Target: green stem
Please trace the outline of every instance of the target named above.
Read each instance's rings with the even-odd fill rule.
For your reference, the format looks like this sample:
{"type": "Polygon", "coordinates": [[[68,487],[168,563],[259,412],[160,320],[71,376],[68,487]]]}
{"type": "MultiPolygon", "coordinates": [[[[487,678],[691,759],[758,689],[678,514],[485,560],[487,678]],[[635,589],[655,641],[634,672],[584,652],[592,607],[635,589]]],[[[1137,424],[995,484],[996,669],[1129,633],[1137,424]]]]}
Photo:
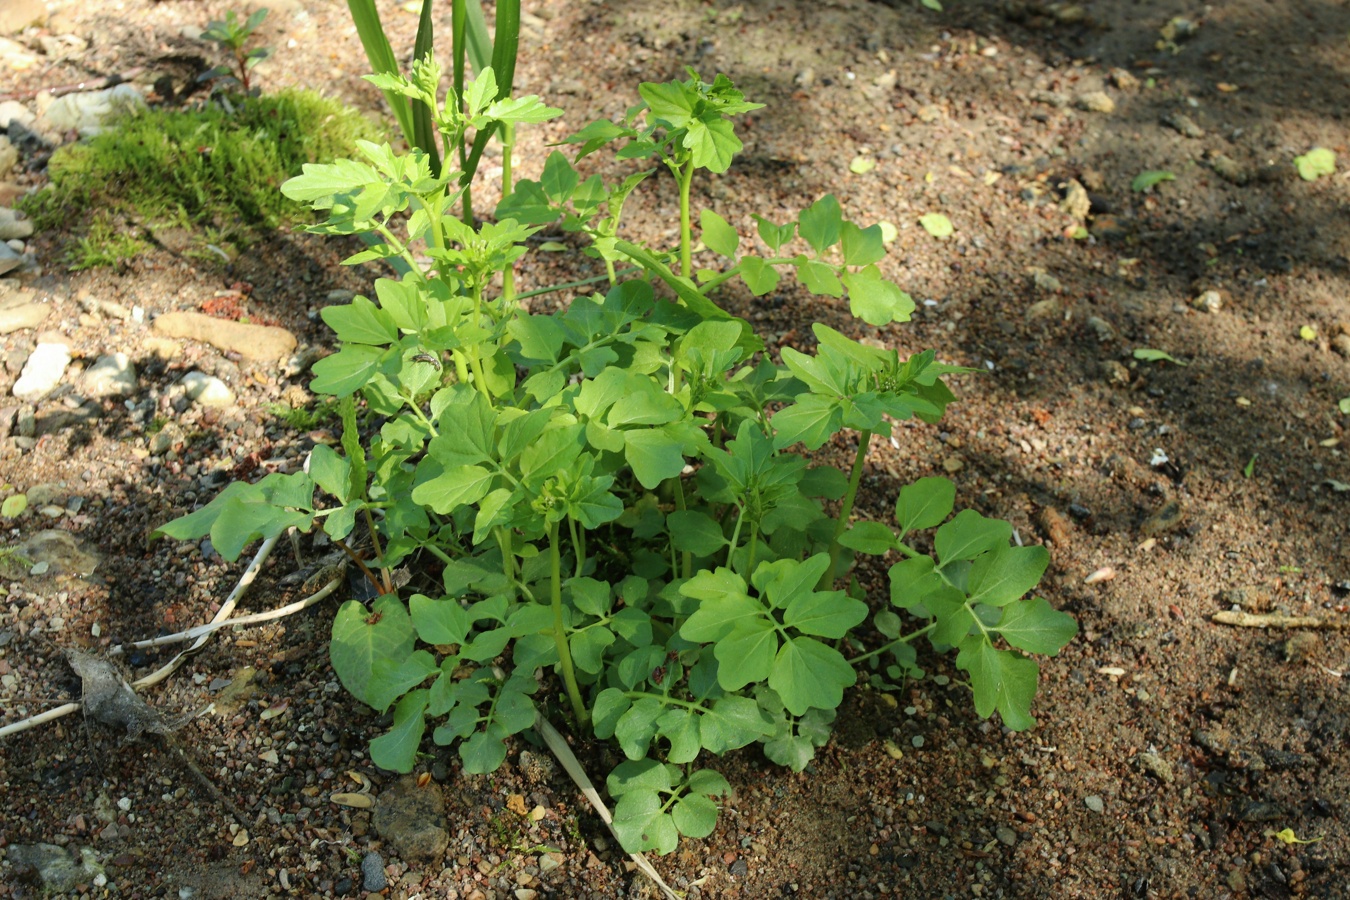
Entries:
{"type": "MultiPolygon", "coordinates": [[[[682,512],[686,510],[686,500],[681,478],[677,475],[673,478],[675,502],[677,510],[682,512]]],[[[684,551],[681,556],[681,568],[676,570],[676,577],[692,578],[692,554],[688,551],[684,551]]]]}
{"type": "Polygon", "coordinates": [[[575,519],[569,516],[567,520],[576,559],[575,570],[575,578],[583,575],[586,557],[584,529],[579,529],[575,519]]]}
{"type": "Polygon", "coordinates": [[[564,623],[561,590],[561,556],[558,523],[550,523],[550,560],[551,602],[553,613],[554,637],[559,659],[559,663],[566,691],[578,724],[584,726],[589,725],[589,715],[582,700],[574,669],[564,623]]]}
{"type": "Polygon", "coordinates": [[[817,587],[818,590],[827,590],[835,581],[838,562],[841,552],[840,538],[847,527],[865,465],[865,459],[874,432],[866,430],[859,432],[859,444],[850,475],[847,491],[844,498],[829,549],[830,564],[817,587]]]}
{"type": "Polygon", "coordinates": [[[681,275],[686,278],[690,278],[692,271],[691,253],[692,247],[692,239],[690,205],[690,194],[694,170],[692,158],[685,166],[676,168],[676,174],[679,182],[680,198],[680,243],[681,275]]]}
{"type": "Polygon", "coordinates": [[[518,294],[516,300],[521,300],[557,291],[568,290],[602,282],[608,280],[612,284],[616,282],[617,277],[636,273],[643,270],[639,267],[632,267],[614,271],[612,262],[606,261],[607,267],[613,274],[607,274],[541,288],[518,294]]]}
{"type": "Polygon", "coordinates": [[[728,550],[727,561],[727,567],[734,570],[733,557],[738,544],[741,527],[744,519],[744,507],[737,507],[738,513],[728,550]]]}
{"type": "MultiPolygon", "coordinates": [[[[511,123],[503,123],[500,132],[500,138],[502,145],[502,199],[509,197],[513,189],[513,150],[515,142],[515,126],[511,123]]],[[[504,308],[509,309],[516,299],[515,292],[514,262],[503,269],[502,299],[504,308]]]]}
{"type": "Polygon", "coordinates": [[[927,633],[935,628],[937,623],[934,621],[912,633],[891,641],[872,651],[853,658],[849,660],[850,664],[855,665],[880,655],[898,645],[907,643],[927,633]]]}
{"type": "Polygon", "coordinates": [[[370,508],[363,505],[362,512],[371,538],[376,559],[380,567],[380,572],[383,579],[383,589],[386,594],[394,592],[390,570],[383,564],[384,556],[380,543],[376,526],[370,508]]]}
{"type": "Polygon", "coordinates": [[[518,574],[514,554],[512,550],[510,535],[503,527],[497,526],[493,531],[503,558],[502,566],[503,572],[509,583],[515,584],[518,580],[518,574]]]}

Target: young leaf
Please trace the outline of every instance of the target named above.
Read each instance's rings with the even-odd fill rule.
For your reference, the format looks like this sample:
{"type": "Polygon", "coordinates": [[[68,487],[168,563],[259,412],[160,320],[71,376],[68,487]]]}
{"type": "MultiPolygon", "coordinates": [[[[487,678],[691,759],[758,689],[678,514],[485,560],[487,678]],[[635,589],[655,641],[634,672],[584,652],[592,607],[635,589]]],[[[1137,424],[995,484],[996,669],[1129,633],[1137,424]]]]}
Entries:
{"type": "Polygon", "coordinates": [[[1027,652],[1055,655],[1077,634],[1078,626],[1072,616],[1052,608],[1044,598],[1036,597],[1026,602],[1005,606],[998,624],[994,626],[1009,644],[1027,652]]]}
{"type": "Polygon", "coordinates": [[[700,212],[700,221],[702,232],[702,240],[707,247],[720,255],[735,260],[740,238],[736,230],[721,216],[707,207],[700,212]]]}
{"type": "Polygon", "coordinates": [[[1300,177],[1306,181],[1314,181],[1321,176],[1334,174],[1335,170],[1336,157],[1334,152],[1326,148],[1317,147],[1312,149],[1306,154],[1296,157],[1295,162],[1300,177]]]}
{"type": "Polygon", "coordinates": [[[393,724],[389,732],[371,741],[370,748],[372,762],[384,769],[405,774],[411,772],[416,759],[417,751],[425,730],[425,713],[430,695],[427,690],[417,690],[404,695],[395,707],[393,724]]]}
{"type": "Polygon", "coordinates": [[[894,532],[882,523],[867,521],[861,521],[856,523],[840,537],[840,544],[853,550],[874,555],[882,555],[896,548],[897,544],[894,532]]]}
{"type": "Polygon", "coordinates": [[[810,637],[797,637],[784,643],[773,662],[768,678],[768,685],[779,694],[786,709],[794,715],[803,715],[809,708],[836,709],[842,700],[843,690],[856,682],[856,676],[852,667],[839,651],[810,637]]]}
{"type": "MultiPolygon", "coordinates": [[[[359,601],[352,600],[342,604],[334,621],[330,646],[330,661],[341,682],[353,696],[372,707],[377,691],[374,672],[375,664],[380,661],[396,663],[411,654],[415,643],[415,634],[412,620],[402,602],[395,595],[386,595],[377,599],[369,610],[359,601]]],[[[382,713],[386,707],[377,707],[382,713]]]]}
{"type": "Polygon", "coordinates": [[[831,194],[827,194],[798,215],[799,234],[818,254],[822,254],[841,240],[842,213],[838,200],[831,194]]]}
{"type": "Polygon", "coordinates": [[[1169,354],[1160,350],[1149,348],[1138,348],[1133,351],[1133,357],[1140,360],[1151,361],[1163,361],[1170,362],[1179,366],[1185,366],[1188,364],[1175,358],[1169,354]]]}
{"type": "Polygon", "coordinates": [[[920,217],[919,221],[922,227],[932,236],[939,239],[946,239],[956,232],[949,218],[942,213],[929,213],[920,217]]]}
{"type": "Polygon", "coordinates": [[[1160,183],[1174,181],[1176,177],[1172,172],[1160,170],[1143,171],[1132,180],[1130,186],[1132,191],[1137,193],[1149,191],[1160,183]]]}
{"type": "Polygon", "coordinates": [[[903,534],[913,530],[935,527],[943,522],[953,509],[956,489],[953,482],[944,477],[924,477],[900,489],[896,504],[896,518],[903,534]]]}
{"type": "Polygon", "coordinates": [[[985,551],[1001,544],[1006,544],[1012,533],[1012,527],[1007,521],[986,518],[975,511],[967,509],[939,528],[935,535],[935,549],[943,567],[956,560],[972,560],[985,551]]]}
{"type": "Polygon", "coordinates": [[[1039,669],[1035,661],[1028,659],[1013,651],[994,649],[981,634],[969,635],[962,641],[956,662],[957,667],[969,673],[977,714],[987,718],[996,710],[1002,715],[1005,725],[1015,731],[1025,730],[1036,723],[1029,713],[1036,688],[1039,669]]]}
{"type": "Polygon", "coordinates": [[[766,263],[758,257],[746,256],[741,259],[739,265],[739,273],[742,280],[755,296],[762,296],[771,292],[776,288],[780,280],[780,276],[776,268],[766,263]]]}
{"type": "Polygon", "coordinates": [[[630,853],[652,851],[663,854],[673,851],[678,844],[679,835],[673,819],[665,811],[659,794],[654,791],[633,790],[620,796],[615,807],[613,825],[624,849],[630,853]]]}
{"type": "Polygon", "coordinates": [[[878,262],[886,255],[881,226],[875,224],[864,229],[850,222],[844,222],[841,231],[843,257],[845,265],[863,267],[878,262]]]}
{"type": "Polygon", "coordinates": [[[997,607],[1002,607],[1017,600],[1037,585],[1049,563],[1049,552],[1042,546],[1015,547],[1004,544],[976,558],[969,574],[967,586],[970,601],[997,607]]]}
{"type": "Polygon", "coordinates": [[[710,556],[724,548],[728,542],[719,524],[706,514],[698,511],[674,511],[667,516],[667,526],[670,530],[672,543],[677,550],[693,553],[697,556],[710,556]]]}
{"type": "Polygon", "coordinates": [[[715,830],[718,813],[717,804],[705,795],[689,793],[680,797],[671,812],[673,822],[682,835],[696,839],[707,837],[715,830]]]}

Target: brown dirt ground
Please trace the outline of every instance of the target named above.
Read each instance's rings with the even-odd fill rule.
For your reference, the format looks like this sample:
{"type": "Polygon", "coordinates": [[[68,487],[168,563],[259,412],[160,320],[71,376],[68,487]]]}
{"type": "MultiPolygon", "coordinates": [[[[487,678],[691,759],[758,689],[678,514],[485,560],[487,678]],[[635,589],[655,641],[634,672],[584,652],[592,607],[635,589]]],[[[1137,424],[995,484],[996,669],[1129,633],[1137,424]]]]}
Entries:
{"type": "MultiPolygon", "coordinates": [[[[831,190],[853,218],[897,225],[888,271],[922,303],[913,323],[875,331],[847,323],[841,310],[797,291],[723,298],[779,345],[806,341],[813,320],[988,371],[959,381],[960,401],[940,427],[905,427],[872,457],[862,511],[884,517],[900,485],[918,476],[954,469],[962,503],[1011,520],[1023,538],[1053,550],[1043,595],[1079,619],[1081,636],[1043,667],[1035,730],[1016,735],[975,716],[964,688],[927,679],[891,699],[858,689],[847,699],[835,740],[797,777],[746,751],[723,761],[735,789],[714,835],[656,863],[689,897],[1350,897],[1349,638],[1334,628],[1289,634],[1214,625],[1209,616],[1233,604],[1347,623],[1349,501],[1329,481],[1350,482],[1338,399],[1349,393],[1350,294],[1350,6],[1329,0],[1048,4],[950,0],[941,14],[909,2],[546,2],[529,5],[519,85],[569,110],[567,120],[525,133],[522,169],[539,166],[544,142],[632,103],[637,81],[675,78],[684,64],[726,72],[767,109],[749,117],[746,153],[728,175],[695,188],[747,234],[752,211],[780,220],[831,190]],[[1292,158],[1318,144],[1340,153],[1341,172],[1311,184],[1296,178],[1292,158]],[[1076,222],[1058,206],[1071,178],[1092,194],[1091,240],[1067,238],[1076,222]],[[1199,25],[1191,39],[1159,49],[1160,29],[1180,14],[1199,25]],[[940,210],[956,225],[953,240],[930,239],[916,219],[940,210]],[[1151,194],[1132,193],[1128,182],[1146,168],[1177,174],[1151,194]],[[1102,89],[1116,102],[1111,114],[1078,110],[1076,97],[1102,89]],[[1188,365],[1136,362],[1138,347],[1164,349],[1188,365]],[[1181,111],[1205,132],[1189,138],[1160,122],[1181,111]],[[1246,183],[1225,181],[1211,166],[1218,154],[1234,160],[1246,183]],[[1207,288],[1224,298],[1214,314],[1190,304],[1207,288]],[[1285,828],[1316,843],[1286,845],[1272,835],[1285,828]],[[878,162],[861,176],[848,171],[858,154],[878,162]],[[1154,518],[1175,502],[1180,519],[1154,518]],[[1084,582],[1107,566],[1114,579],[1084,582]]],[[[121,269],[69,274],[53,263],[35,286],[56,308],[48,322],[88,357],[125,348],[141,366],[140,400],[156,400],[189,364],[231,379],[242,408],[221,416],[172,411],[192,440],[172,456],[146,453],[147,417],[110,403],[96,421],[76,421],[59,398],[39,408],[37,446],[0,448],[1,481],[84,498],[83,508],[48,521],[31,514],[3,537],[8,544],[46,526],[68,529],[105,557],[92,579],[15,578],[0,599],[0,664],[17,678],[0,696],[0,725],[73,698],[78,688],[58,649],[145,637],[208,619],[240,572],[192,546],[145,545],[148,530],[210,497],[218,469],[295,465],[312,444],[264,412],[293,382],[196,345],[166,367],[142,348],[143,329],[80,313],[87,297],[160,311],[197,307],[233,281],[253,283],[252,307],[320,346],[329,342],[314,313],[331,289],[364,289],[378,272],[338,269],[342,245],[284,233],[225,267],[158,251],[121,269]]],[[[87,897],[359,896],[359,856],[378,845],[367,814],[327,802],[362,772],[379,791],[392,783],[363,753],[382,722],[337,692],[325,647],[332,606],[223,636],[149,698],[172,714],[197,710],[248,665],[258,672],[233,712],[193,720],[179,734],[195,761],[254,822],[247,844],[236,847],[229,812],[203,794],[157,740],[129,743],[72,717],[0,743],[0,847],[40,840],[95,847],[117,890],[90,888],[87,897]],[[131,800],[111,838],[94,812],[99,797],[131,800]]],[[[523,885],[545,898],[649,896],[564,775],[533,782],[517,763],[521,741],[497,775],[465,778],[444,753],[431,768],[446,785],[452,847],[431,863],[388,858],[392,897],[511,897],[523,885]],[[507,806],[513,793],[548,812],[534,825],[507,806]],[[540,874],[542,847],[559,850],[562,866],[540,874]]],[[[92,39],[86,55],[14,74],[16,88],[56,84],[202,53],[180,30],[223,13],[224,5],[183,2],[57,3],[52,30],[92,39]]],[[[319,85],[372,112],[379,103],[342,3],[286,0],[265,26],[278,57],[258,70],[264,86],[319,85]]],[[[665,178],[641,191],[628,218],[639,238],[671,241],[675,191],[665,178]]],[[[298,598],[279,551],[244,604],[253,611],[298,598]]],[[[384,2],[395,47],[411,47],[415,16],[384,2]]],[[[0,862],[0,898],[37,895],[0,862]]],[[[33,346],[32,331],[0,338],[11,363],[33,346]]],[[[524,264],[526,286],[544,283],[556,265],[524,264]]],[[[62,235],[41,235],[37,247],[53,261],[62,235]]],[[[604,752],[582,745],[581,756],[603,775],[604,752]]],[[[930,673],[952,676],[951,659],[925,658],[930,673]]],[[[166,656],[133,658],[141,675],[166,656]]]]}

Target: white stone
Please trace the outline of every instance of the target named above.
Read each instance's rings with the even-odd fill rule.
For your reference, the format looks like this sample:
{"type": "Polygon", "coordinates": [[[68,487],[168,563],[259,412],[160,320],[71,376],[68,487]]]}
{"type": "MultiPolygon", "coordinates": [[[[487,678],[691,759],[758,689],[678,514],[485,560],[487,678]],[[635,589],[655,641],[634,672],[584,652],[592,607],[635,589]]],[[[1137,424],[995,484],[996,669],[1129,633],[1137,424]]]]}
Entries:
{"type": "Polygon", "coordinates": [[[137,385],[137,373],[134,365],[126,354],[121,352],[102,356],[85,372],[83,379],[83,389],[89,397],[99,398],[128,395],[135,392],[137,385]]]}
{"type": "Polygon", "coordinates": [[[0,103],[0,127],[7,130],[11,121],[18,120],[21,125],[27,126],[32,124],[35,119],[35,115],[29,108],[19,101],[9,100],[0,103]]]}
{"type": "Polygon", "coordinates": [[[209,407],[223,407],[235,405],[235,394],[218,378],[207,375],[199,371],[193,371],[183,377],[182,382],[189,398],[199,405],[209,407]]]}
{"type": "Polygon", "coordinates": [[[64,343],[39,343],[25,364],[19,379],[15,384],[12,392],[15,397],[32,402],[36,402],[47,396],[60,382],[66,368],[71,360],[69,349],[64,343]]]}
{"type": "Polygon", "coordinates": [[[62,133],[74,130],[85,137],[99,134],[109,119],[120,113],[135,113],[145,109],[145,100],[139,88],[128,82],[104,90],[73,93],[57,98],[44,110],[37,123],[40,129],[62,133]]]}

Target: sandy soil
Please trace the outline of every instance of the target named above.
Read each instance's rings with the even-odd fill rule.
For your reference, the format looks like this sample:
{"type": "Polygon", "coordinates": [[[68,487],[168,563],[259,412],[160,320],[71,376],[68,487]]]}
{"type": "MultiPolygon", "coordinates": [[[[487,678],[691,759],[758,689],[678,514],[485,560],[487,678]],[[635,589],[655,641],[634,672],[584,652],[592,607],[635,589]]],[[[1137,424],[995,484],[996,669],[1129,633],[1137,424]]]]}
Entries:
{"type": "MultiPolygon", "coordinates": [[[[766,108],[749,118],[746,153],[724,178],[697,183],[698,197],[750,234],[751,212],[779,220],[832,190],[852,218],[897,225],[887,271],[922,303],[913,323],[875,331],[801,291],[722,298],[777,345],[804,344],[813,320],[987,371],[959,381],[960,400],[940,427],[905,427],[872,457],[861,511],[884,517],[902,483],[933,472],[954,472],[961,503],[1004,518],[1053,552],[1043,595],[1080,620],[1080,638],[1043,667],[1035,730],[1017,735],[977,718],[948,658],[920,658],[934,676],[889,699],[860,689],[847,698],[835,739],[799,777],[747,751],[723,761],[735,791],[712,838],[686,842],[657,868],[690,897],[1350,897],[1347,593],[1350,589],[1350,469],[1338,399],[1350,393],[1350,7],[1326,0],[1048,4],[951,0],[942,14],[909,2],[546,2],[528,7],[519,85],[568,110],[565,121],[524,133],[524,174],[542,165],[544,143],[633,102],[638,81],[723,70],[766,108]],[[1211,614],[1231,608],[1321,618],[1329,627],[1286,632],[1215,625],[1211,614]],[[1292,159],[1318,144],[1338,151],[1342,171],[1312,183],[1298,178],[1292,159]],[[928,211],[947,214],[957,234],[938,242],[917,224],[928,211]],[[1143,170],[1170,170],[1176,179],[1139,194],[1129,184],[1143,170]],[[1195,31],[1168,44],[1160,31],[1184,15],[1195,31]],[[1186,365],[1135,360],[1136,348],[1162,349],[1186,365]],[[877,163],[863,175],[849,171],[858,156],[877,163]],[[1216,310],[1192,302],[1214,290],[1216,310]]],[[[361,896],[363,854],[383,851],[392,897],[650,897],[566,777],[514,752],[495,776],[463,777],[450,754],[428,761],[446,800],[451,847],[434,860],[400,860],[379,843],[367,813],[329,803],[332,791],[389,790],[397,779],[370,766],[364,747],[384,723],[339,692],[325,652],[331,605],[224,635],[148,698],[171,717],[218,705],[177,733],[189,756],[251,823],[246,835],[157,737],[133,742],[70,717],[0,743],[0,847],[44,841],[94,848],[116,889],[90,887],[87,897],[361,896]]],[[[102,557],[92,577],[6,575],[0,619],[0,725],[79,696],[61,653],[175,630],[208,619],[241,571],[191,546],[145,545],[151,528],[211,497],[226,473],[295,465],[313,444],[265,411],[305,381],[195,345],[166,363],[146,350],[144,328],[89,310],[106,300],[149,312],[197,308],[237,281],[253,285],[248,305],[316,346],[331,343],[315,313],[333,290],[363,290],[378,272],[338,269],[343,245],[284,233],[226,267],[158,251],[121,269],[69,274],[53,263],[32,287],[55,308],[44,327],[66,335],[84,362],[124,349],[140,366],[139,396],[188,436],[170,453],[149,452],[150,417],[110,403],[92,420],[55,398],[38,408],[35,446],[0,445],[0,483],[47,490],[53,516],[30,513],[2,538],[11,545],[46,527],[69,531],[102,557]],[[241,408],[220,415],[173,407],[168,388],[190,366],[222,376],[238,391],[241,408]]],[[[113,5],[52,2],[52,26],[21,39],[72,32],[92,41],[88,51],[12,74],[17,90],[147,66],[146,80],[206,51],[182,32],[224,11],[213,4],[127,0],[113,5]]],[[[343,4],[286,0],[265,26],[278,57],[258,70],[263,86],[318,85],[373,113],[379,106],[343,4]]],[[[671,241],[676,192],[656,178],[632,202],[634,235],[671,241]]],[[[301,596],[288,554],[276,553],[244,606],[269,608],[301,596]]],[[[0,336],[6,397],[35,333],[0,336]]],[[[411,47],[416,17],[385,3],[394,46],[411,47]]],[[[40,890],[0,860],[0,897],[34,897],[40,890]]],[[[553,262],[521,266],[527,288],[557,275],[553,262]]],[[[597,775],[608,770],[604,747],[577,745],[597,775]]],[[[149,652],[128,660],[140,676],[168,658],[149,652]]],[[[34,243],[52,261],[64,236],[48,233],[34,243]]],[[[884,597],[880,567],[860,574],[884,597]]]]}

